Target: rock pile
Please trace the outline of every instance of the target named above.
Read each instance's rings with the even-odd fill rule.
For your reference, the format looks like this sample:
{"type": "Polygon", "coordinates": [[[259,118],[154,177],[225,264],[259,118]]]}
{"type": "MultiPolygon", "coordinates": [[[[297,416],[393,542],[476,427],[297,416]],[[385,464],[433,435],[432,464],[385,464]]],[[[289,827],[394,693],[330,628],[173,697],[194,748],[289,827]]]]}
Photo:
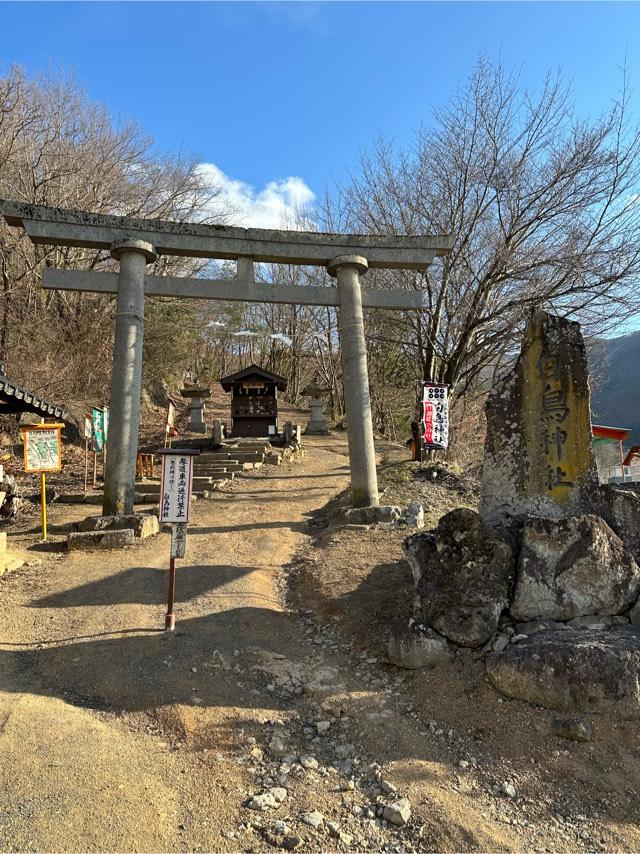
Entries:
{"type": "Polygon", "coordinates": [[[480,512],[460,508],[443,517],[434,532],[410,535],[403,547],[416,584],[415,620],[391,632],[389,660],[404,667],[434,666],[445,661],[456,647],[476,648],[487,654],[487,673],[494,686],[509,696],[562,710],[605,713],[624,718],[640,718],[640,498],[630,491],[598,484],[591,440],[588,379],[584,346],[578,325],[539,311],[533,316],[525,334],[522,352],[513,370],[488,398],[487,431],[480,512]]]}

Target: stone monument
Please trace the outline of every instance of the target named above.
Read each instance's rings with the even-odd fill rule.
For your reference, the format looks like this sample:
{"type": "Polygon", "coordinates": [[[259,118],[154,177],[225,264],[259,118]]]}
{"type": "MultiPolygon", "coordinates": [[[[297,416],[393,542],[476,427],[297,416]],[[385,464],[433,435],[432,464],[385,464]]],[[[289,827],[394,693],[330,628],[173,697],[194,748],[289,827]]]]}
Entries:
{"type": "Polygon", "coordinates": [[[204,417],[205,407],[204,398],[211,397],[211,390],[198,383],[197,379],[190,380],[189,374],[185,380],[184,386],[180,391],[181,396],[189,400],[189,407],[188,418],[186,429],[189,432],[206,433],[207,429],[204,417]]]}
{"type": "Polygon", "coordinates": [[[304,432],[307,435],[329,435],[329,429],[324,416],[324,398],[328,394],[329,389],[314,385],[305,389],[304,394],[310,396],[310,417],[304,432]]]}
{"type": "Polygon", "coordinates": [[[480,515],[487,524],[501,527],[531,514],[559,519],[589,510],[598,488],[598,478],[591,438],[590,401],[586,355],[579,324],[539,311],[532,315],[525,332],[520,355],[514,368],[491,392],[486,407],[487,427],[480,507],[480,515]]]}
{"type": "Polygon", "coordinates": [[[598,484],[591,438],[588,376],[584,345],[578,324],[540,311],[532,315],[525,331],[521,353],[512,371],[495,387],[487,402],[487,434],[483,467],[480,513],[461,507],[441,518],[435,531],[412,534],[402,546],[412,570],[417,596],[412,621],[393,628],[389,643],[389,659],[403,667],[438,666],[458,647],[482,648],[489,681],[504,695],[560,710],[640,720],[640,498],[633,490],[598,484]]]}

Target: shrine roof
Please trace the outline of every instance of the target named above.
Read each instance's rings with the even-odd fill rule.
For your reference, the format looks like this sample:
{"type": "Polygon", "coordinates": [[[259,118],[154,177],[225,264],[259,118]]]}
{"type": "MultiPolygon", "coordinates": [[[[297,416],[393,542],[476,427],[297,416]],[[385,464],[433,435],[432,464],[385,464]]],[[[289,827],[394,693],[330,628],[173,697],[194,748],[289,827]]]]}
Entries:
{"type": "Polygon", "coordinates": [[[254,364],[243,369],[220,379],[220,383],[225,391],[230,391],[233,385],[254,376],[259,378],[267,382],[274,383],[277,387],[279,391],[285,391],[288,383],[286,378],[271,372],[254,364]]]}
{"type": "Polygon", "coordinates": [[[592,425],[592,435],[595,441],[625,441],[628,437],[631,429],[624,428],[612,427],[600,425],[592,425]]]}
{"type": "Polygon", "coordinates": [[[64,407],[56,405],[40,397],[35,393],[12,383],[4,375],[0,373],[0,414],[16,414],[24,412],[29,412],[44,417],[52,417],[64,421],[68,418],[68,412],[64,407]]]}

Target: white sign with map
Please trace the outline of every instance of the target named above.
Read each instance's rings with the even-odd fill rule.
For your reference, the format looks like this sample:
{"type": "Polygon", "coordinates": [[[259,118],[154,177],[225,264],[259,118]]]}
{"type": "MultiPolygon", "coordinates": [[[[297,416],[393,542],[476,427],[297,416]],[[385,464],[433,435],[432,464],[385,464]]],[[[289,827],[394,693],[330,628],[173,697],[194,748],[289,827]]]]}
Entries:
{"type": "Polygon", "coordinates": [[[60,428],[50,429],[24,429],[24,459],[26,472],[60,471],[61,465],[60,428]]]}

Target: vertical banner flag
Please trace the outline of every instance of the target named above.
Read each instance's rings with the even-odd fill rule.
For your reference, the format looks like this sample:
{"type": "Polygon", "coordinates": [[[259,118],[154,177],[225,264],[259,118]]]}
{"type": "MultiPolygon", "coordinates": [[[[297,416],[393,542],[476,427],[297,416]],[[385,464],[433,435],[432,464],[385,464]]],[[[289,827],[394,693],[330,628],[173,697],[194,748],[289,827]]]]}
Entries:
{"type": "Polygon", "coordinates": [[[104,410],[97,408],[93,408],[92,411],[93,437],[93,450],[96,452],[102,452],[104,445],[104,410]]]}
{"type": "Polygon", "coordinates": [[[93,433],[93,426],[92,419],[88,417],[85,417],[84,430],[84,436],[85,440],[91,440],[93,433]]]}
{"type": "Polygon", "coordinates": [[[443,384],[423,383],[422,426],[422,441],[424,450],[446,450],[448,446],[448,386],[443,384]]]}

